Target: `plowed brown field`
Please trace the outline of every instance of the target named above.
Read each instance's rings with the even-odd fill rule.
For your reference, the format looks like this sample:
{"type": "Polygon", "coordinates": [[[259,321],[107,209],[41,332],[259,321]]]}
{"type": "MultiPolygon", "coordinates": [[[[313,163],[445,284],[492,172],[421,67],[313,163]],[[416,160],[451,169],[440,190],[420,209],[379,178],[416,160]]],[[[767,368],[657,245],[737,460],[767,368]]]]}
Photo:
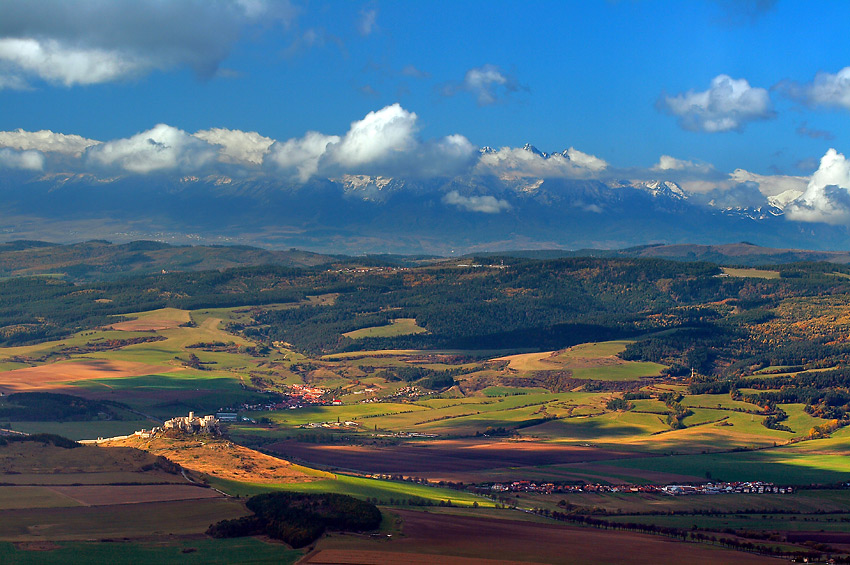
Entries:
{"type": "Polygon", "coordinates": [[[94,506],[124,504],[131,504],[213,498],[219,498],[223,495],[214,490],[186,484],[170,484],[168,485],[108,485],[60,486],[48,487],[52,490],[70,498],[86,506],[94,506]]]}
{"type": "Polygon", "coordinates": [[[0,390],[4,392],[18,392],[62,388],[63,383],[98,379],[140,376],[161,373],[175,370],[175,367],[166,365],[154,365],[136,362],[92,359],[82,361],[64,362],[0,372],[0,390]]]}
{"type": "Polygon", "coordinates": [[[516,442],[483,440],[443,440],[426,442],[412,442],[400,445],[380,447],[372,446],[323,445],[291,441],[279,442],[265,447],[277,453],[316,464],[373,473],[412,475],[424,477],[489,469],[546,465],[561,465],[580,462],[606,460],[627,457],[626,453],[588,447],[556,445],[531,441],[516,442]]]}
{"type": "Polygon", "coordinates": [[[672,563],[687,563],[693,565],[777,563],[773,559],[696,544],[680,542],[664,537],[575,527],[557,524],[535,523],[515,520],[484,518],[402,510],[393,510],[403,518],[403,537],[394,536],[391,541],[356,539],[346,536],[336,536],[322,540],[318,545],[319,553],[308,556],[303,562],[312,564],[353,563],[347,556],[357,552],[361,564],[420,564],[422,555],[431,557],[434,563],[455,563],[459,565],[471,565],[477,561],[451,560],[457,558],[494,560],[498,563],[528,563],[573,564],[626,563],[640,565],[672,563]]]}

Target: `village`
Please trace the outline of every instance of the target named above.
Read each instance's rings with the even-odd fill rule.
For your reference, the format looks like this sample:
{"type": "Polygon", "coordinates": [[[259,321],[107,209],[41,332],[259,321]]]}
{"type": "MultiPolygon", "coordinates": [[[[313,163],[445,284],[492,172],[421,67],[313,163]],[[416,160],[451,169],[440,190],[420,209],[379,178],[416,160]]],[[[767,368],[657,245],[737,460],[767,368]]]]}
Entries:
{"type": "Polygon", "coordinates": [[[760,481],[748,482],[720,482],[690,485],[686,484],[654,485],[632,485],[628,484],[612,485],[593,484],[577,485],[571,484],[537,483],[529,481],[516,481],[509,483],[494,483],[488,488],[493,492],[519,492],[544,494],[567,493],[657,493],[675,496],[698,495],[735,494],[790,494],[794,492],[793,487],[781,487],[774,484],[760,481]]]}

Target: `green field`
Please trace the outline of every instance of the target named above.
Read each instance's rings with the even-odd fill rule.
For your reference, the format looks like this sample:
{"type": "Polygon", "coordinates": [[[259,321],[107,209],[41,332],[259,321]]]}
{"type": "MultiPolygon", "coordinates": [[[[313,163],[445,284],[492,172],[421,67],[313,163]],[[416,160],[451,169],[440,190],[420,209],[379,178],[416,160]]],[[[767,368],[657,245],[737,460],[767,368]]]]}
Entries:
{"type": "Polygon", "coordinates": [[[448,501],[459,506],[472,506],[477,503],[480,507],[493,507],[495,503],[488,499],[467,492],[418,484],[410,482],[381,480],[340,474],[336,474],[334,479],[302,483],[271,485],[263,485],[211,479],[211,484],[233,495],[248,496],[272,490],[282,490],[300,492],[330,492],[344,494],[365,499],[377,499],[380,504],[406,504],[409,499],[428,501],[436,505],[443,501],[448,501]]]}
{"type": "Polygon", "coordinates": [[[417,325],[415,318],[400,318],[394,320],[388,325],[369,327],[345,333],[343,335],[352,339],[356,339],[378,337],[391,337],[427,333],[427,330],[417,325]]]}

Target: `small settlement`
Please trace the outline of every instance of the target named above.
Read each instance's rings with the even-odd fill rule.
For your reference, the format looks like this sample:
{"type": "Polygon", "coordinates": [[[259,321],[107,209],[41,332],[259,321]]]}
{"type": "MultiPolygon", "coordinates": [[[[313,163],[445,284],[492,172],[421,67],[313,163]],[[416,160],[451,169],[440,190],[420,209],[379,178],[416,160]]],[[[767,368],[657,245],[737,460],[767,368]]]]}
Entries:
{"type": "Polygon", "coordinates": [[[789,494],[793,493],[793,487],[781,487],[774,484],[760,481],[750,482],[720,482],[690,485],[681,484],[677,485],[632,485],[628,484],[616,485],[587,484],[583,485],[546,483],[537,483],[530,481],[515,481],[511,483],[497,483],[490,486],[490,490],[494,492],[530,492],[543,494],[592,492],[597,493],[657,493],[675,496],[690,495],[737,494],[789,494]]]}

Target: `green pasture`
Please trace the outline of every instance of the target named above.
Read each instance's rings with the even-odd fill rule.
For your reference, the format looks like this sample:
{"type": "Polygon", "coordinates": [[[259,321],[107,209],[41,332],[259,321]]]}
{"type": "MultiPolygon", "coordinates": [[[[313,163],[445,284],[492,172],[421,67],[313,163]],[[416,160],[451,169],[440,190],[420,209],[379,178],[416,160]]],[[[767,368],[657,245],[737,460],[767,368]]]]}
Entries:
{"type": "Polygon", "coordinates": [[[369,403],[338,406],[319,406],[307,407],[299,409],[274,412],[262,412],[250,413],[252,418],[266,417],[276,424],[295,426],[311,423],[336,421],[339,417],[340,421],[358,421],[365,420],[364,425],[371,427],[380,417],[396,415],[400,413],[428,411],[424,407],[413,404],[391,403],[369,403]]]}
{"type": "Polygon", "coordinates": [[[104,542],[60,542],[54,549],[35,551],[17,548],[11,542],[0,543],[0,562],[24,565],[64,565],[68,563],[107,563],[116,565],[146,563],[185,565],[229,565],[233,563],[256,564],[264,563],[286,565],[293,564],[304,555],[303,550],[293,550],[280,543],[268,543],[252,537],[214,540],[203,536],[195,539],[141,542],[116,541],[104,542]]]}
{"type": "Polygon", "coordinates": [[[533,387],[517,387],[495,386],[490,386],[480,391],[485,397],[500,397],[516,395],[525,395],[527,394],[544,392],[544,389],[533,387]]]}
{"type": "Polygon", "coordinates": [[[644,362],[626,361],[619,364],[613,365],[604,365],[597,367],[574,367],[570,368],[573,377],[579,379],[611,381],[630,381],[642,378],[660,376],[662,370],[668,368],[664,365],[650,362],[644,362]]]}
{"type": "Polygon", "coordinates": [[[845,453],[807,453],[796,450],[791,446],[754,451],[706,454],[679,455],[607,461],[605,464],[626,469],[630,468],[708,477],[714,480],[729,481],[764,481],[784,485],[831,484],[850,480],[850,464],[845,453]]]}
{"type": "Polygon", "coordinates": [[[206,371],[183,370],[173,372],[131,377],[93,379],[84,381],[77,381],[69,384],[82,388],[97,388],[106,387],[117,391],[126,390],[152,389],[161,390],[199,390],[212,391],[241,392],[242,388],[238,377],[231,374],[206,371]]]}
{"type": "Polygon", "coordinates": [[[744,402],[731,399],[729,395],[725,394],[718,394],[716,395],[706,394],[700,395],[688,395],[680,402],[684,406],[694,408],[738,409],[750,412],[759,410],[758,406],[744,402]]]}
{"type": "MultiPolygon", "coordinates": [[[[71,347],[83,347],[87,344],[105,340],[122,340],[140,337],[151,337],[151,332],[132,332],[107,329],[103,330],[89,330],[77,333],[60,340],[49,341],[31,345],[24,346],[4,347],[0,348],[0,360],[17,356],[32,357],[36,358],[52,354],[58,354],[71,347]]],[[[29,365],[20,365],[16,368],[29,365]]],[[[1,370],[11,370],[5,368],[1,370]]]]}
{"type": "Polygon", "coordinates": [[[392,320],[390,324],[386,325],[363,328],[342,334],[352,339],[356,339],[376,337],[393,337],[405,335],[412,335],[416,334],[427,333],[427,329],[417,325],[415,318],[401,318],[392,320]]]}
{"type": "Polygon", "coordinates": [[[556,357],[558,360],[575,359],[584,359],[614,356],[622,352],[633,341],[627,340],[613,340],[615,341],[597,342],[590,342],[574,346],[562,352],[556,357]]]}
{"type": "Polygon", "coordinates": [[[333,479],[315,481],[307,483],[263,484],[242,483],[211,478],[210,483],[218,488],[233,495],[248,496],[272,490],[281,490],[303,492],[337,493],[350,495],[363,499],[377,499],[380,504],[391,504],[390,500],[397,501],[413,499],[432,501],[435,505],[442,501],[449,501],[460,506],[471,506],[476,502],[483,507],[491,507],[495,505],[491,500],[462,491],[401,481],[390,481],[340,474],[336,474],[333,479]]]}

